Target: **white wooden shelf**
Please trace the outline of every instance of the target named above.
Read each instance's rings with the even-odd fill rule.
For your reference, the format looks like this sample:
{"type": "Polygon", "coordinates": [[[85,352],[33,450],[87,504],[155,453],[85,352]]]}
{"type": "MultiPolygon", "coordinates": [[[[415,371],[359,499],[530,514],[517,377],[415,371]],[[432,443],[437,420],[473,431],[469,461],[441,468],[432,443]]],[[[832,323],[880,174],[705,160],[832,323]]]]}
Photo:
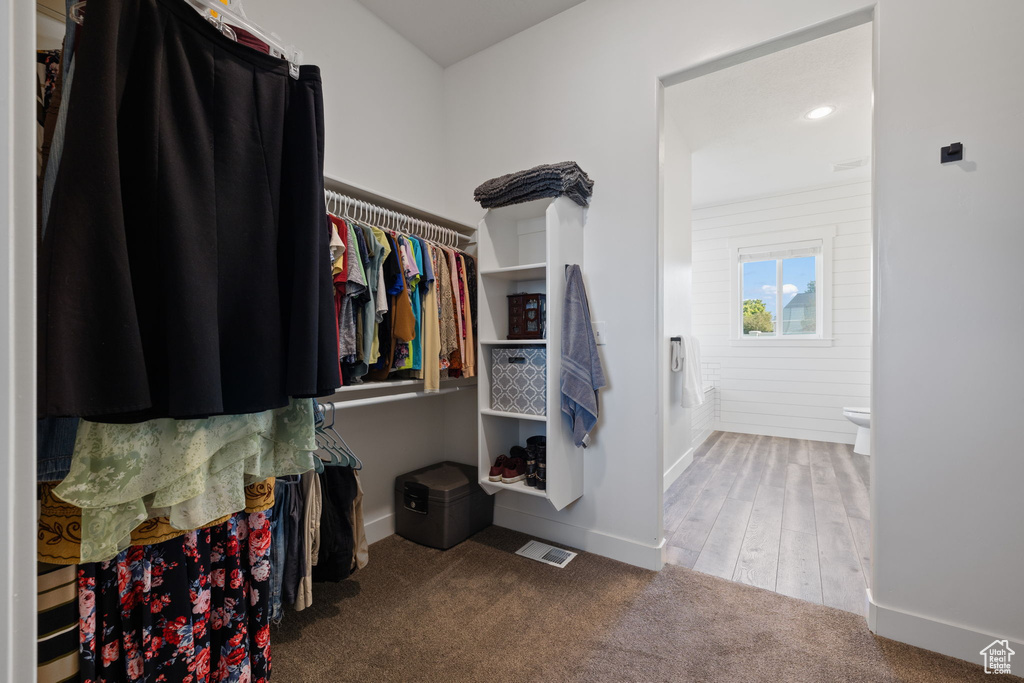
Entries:
{"type": "Polygon", "coordinates": [[[481,276],[494,279],[509,281],[517,281],[540,280],[545,279],[546,275],[547,267],[546,263],[535,263],[531,264],[489,269],[480,271],[481,276]]]}
{"type": "MultiPolygon", "coordinates": [[[[357,397],[362,397],[368,394],[390,395],[395,394],[412,394],[424,392],[424,381],[417,379],[401,379],[399,380],[372,381],[340,387],[331,397],[324,397],[317,400],[324,402],[340,402],[357,397]]],[[[461,377],[463,378],[443,379],[439,383],[441,389],[476,385],[478,381],[477,377],[461,377]]]]}
{"type": "Polygon", "coordinates": [[[547,346],[547,339],[533,339],[531,340],[481,340],[480,343],[483,346],[547,346]]]}
{"type": "Polygon", "coordinates": [[[539,415],[515,413],[494,410],[489,408],[484,408],[480,410],[481,414],[495,417],[543,422],[547,422],[547,416],[543,415],[539,415]]]}
{"type": "Polygon", "coordinates": [[[481,477],[480,484],[487,492],[491,494],[503,491],[513,492],[531,495],[543,498],[548,498],[547,490],[539,490],[534,487],[525,485],[525,481],[508,484],[500,482],[493,482],[489,480],[485,472],[481,477]]]}
{"type": "Polygon", "coordinates": [[[584,495],[584,471],[583,451],[573,445],[570,427],[560,411],[561,325],[565,288],[564,268],[568,264],[583,263],[584,210],[565,196],[489,210],[478,226],[478,356],[479,361],[478,414],[478,463],[480,484],[488,494],[514,495],[519,494],[543,498],[558,511],[584,495]],[[498,411],[491,408],[491,349],[502,347],[545,349],[547,416],[540,416],[498,411]],[[508,454],[513,446],[526,446],[529,438],[540,435],[546,436],[546,490],[540,491],[521,482],[512,485],[488,481],[489,468],[500,454],[508,454]],[[546,339],[508,341],[508,295],[522,292],[544,294],[546,298],[546,339]]]}

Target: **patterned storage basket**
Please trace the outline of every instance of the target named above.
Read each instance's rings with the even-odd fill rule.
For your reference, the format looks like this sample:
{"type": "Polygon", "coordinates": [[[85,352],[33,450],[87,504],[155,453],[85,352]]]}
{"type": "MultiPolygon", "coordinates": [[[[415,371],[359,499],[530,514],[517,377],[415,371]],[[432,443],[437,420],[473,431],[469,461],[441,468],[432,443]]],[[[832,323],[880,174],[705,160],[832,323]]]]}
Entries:
{"type": "Polygon", "coordinates": [[[491,352],[491,408],[498,411],[542,416],[546,414],[546,394],[547,384],[546,361],[546,348],[521,347],[523,348],[493,348],[491,352]]]}

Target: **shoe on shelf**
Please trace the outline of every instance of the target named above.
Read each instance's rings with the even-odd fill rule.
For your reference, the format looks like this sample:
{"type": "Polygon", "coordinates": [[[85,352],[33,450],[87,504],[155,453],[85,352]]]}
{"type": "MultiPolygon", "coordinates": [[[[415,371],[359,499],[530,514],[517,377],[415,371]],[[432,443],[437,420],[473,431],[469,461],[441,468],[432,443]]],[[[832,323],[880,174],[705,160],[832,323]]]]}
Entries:
{"type": "Polygon", "coordinates": [[[509,460],[508,456],[502,454],[499,455],[494,464],[490,469],[488,479],[493,482],[501,481],[506,466],[509,460]]]}
{"type": "Polygon", "coordinates": [[[534,486],[539,490],[546,490],[546,435],[535,435],[527,439],[527,449],[530,455],[535,461],[535,475],[533,479],[533,483],[528,482],[529,485],[534,486]]]}
{"type": "Polygon", "coordinates": [[[537,466],[536,457],[533,450],[527,448],[528,455],[526,459],[526,475],[525,482],[527,486],[536,486],[537,466]]]}
{"type": "MultiPolygon", "coordinates": [[[[516,459],[519,459],[523,461],[525,467],[522,479],[517,479],[517,481],[521,480],[525,480],[529,483],[528,461],[529,457],[528,449],[527,449],[517,445],[510,448],[509,457],[509,461],[516,459]]],[[[515,483],[513,482],[505,482],[508,483],[515,483]]]]}
{"type": "Polygon", "coordinates": [[[526,464],[522,458],[517,457],[513,457],[506,460],[505,468],[500,480],[502,483],[509,484],[515,483],[525,480],[526,464]]]}

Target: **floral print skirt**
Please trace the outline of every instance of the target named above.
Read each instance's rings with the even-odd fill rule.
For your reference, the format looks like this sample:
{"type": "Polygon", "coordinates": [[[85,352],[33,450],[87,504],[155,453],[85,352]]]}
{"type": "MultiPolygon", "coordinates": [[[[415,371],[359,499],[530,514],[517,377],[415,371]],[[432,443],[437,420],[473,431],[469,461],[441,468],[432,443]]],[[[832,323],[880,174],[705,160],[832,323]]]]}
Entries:
{"type": "Polygon", "coordinates": [[[190,532],[178,538],[153,545],[129,547],[112,560],[79,566],[80,661],[82,683],[265,683],[270,677],[269,625],[271,510],[255,513],[238,513],[221,525],[190,532]]]}

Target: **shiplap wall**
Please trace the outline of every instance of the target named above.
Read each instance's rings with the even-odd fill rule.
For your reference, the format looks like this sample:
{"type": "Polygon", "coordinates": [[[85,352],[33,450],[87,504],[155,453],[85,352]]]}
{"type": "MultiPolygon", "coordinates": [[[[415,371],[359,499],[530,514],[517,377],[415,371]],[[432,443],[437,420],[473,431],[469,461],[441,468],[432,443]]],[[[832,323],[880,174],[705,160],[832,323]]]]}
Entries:
{"type": "Polygon", "coordinates": [[[714,428],[728,431],[847,443],[853,443],[856,429],[841,413],[844,406],[870,406],[871,284],[871,180],[814,188],[744,201],[693,209],[693,331],[701,342],[703,361],[720,363],[720,417],[714,428]],[[729,339],[730,291],[729,238],[819,226],[836,226],[833,254],[833,346],[825,347],[763,347],[731,345],[729,339]]]}

